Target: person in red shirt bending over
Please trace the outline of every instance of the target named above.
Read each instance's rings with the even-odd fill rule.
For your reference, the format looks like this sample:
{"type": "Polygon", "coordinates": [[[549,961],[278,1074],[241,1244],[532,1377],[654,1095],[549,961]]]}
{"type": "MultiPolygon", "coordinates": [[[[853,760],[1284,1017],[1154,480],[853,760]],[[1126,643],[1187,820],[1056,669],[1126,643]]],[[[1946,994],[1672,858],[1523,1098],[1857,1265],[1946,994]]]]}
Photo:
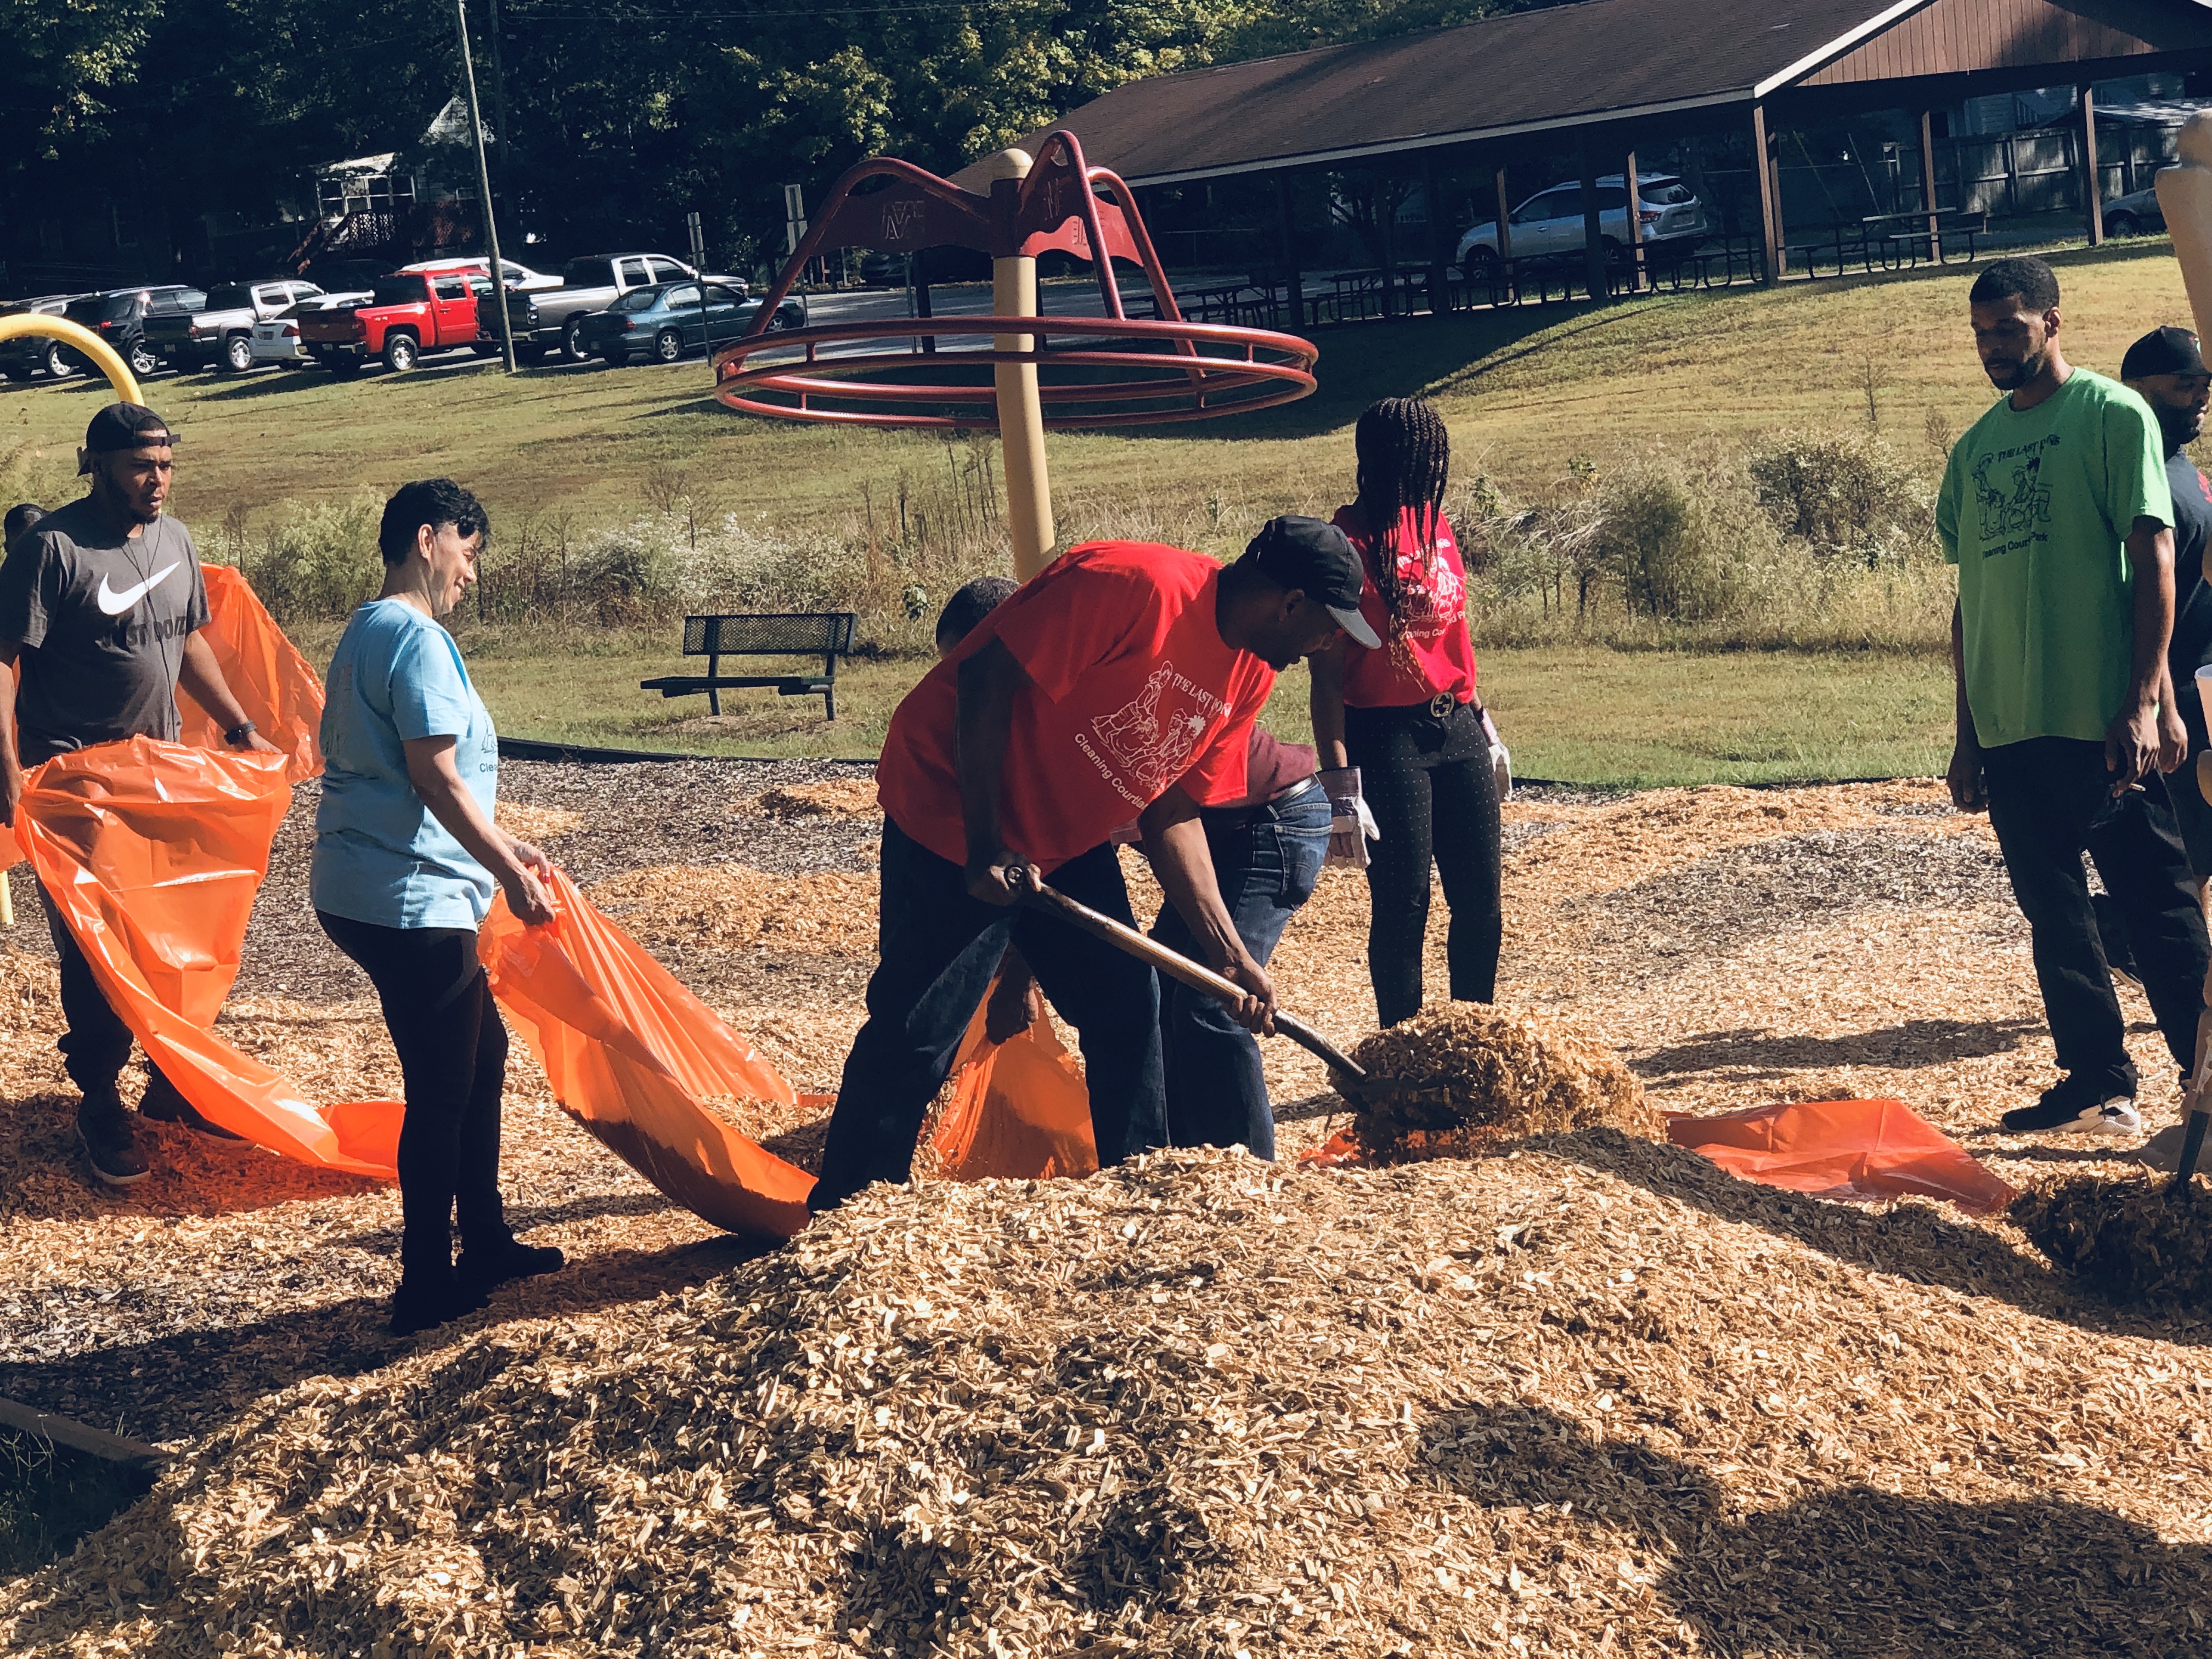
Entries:
{"type": "Polygon", "coordinates": [[[1476,670],[1465,613],[1465,572],[1441,504],[1449,472],[1449,440],[1442,418],[1420,398],[1386,398],[1369,407],[1356,425],[1358,500],[1334,515],[1365,566],[1361,611],[1388,647],[1348,642],[1312,661],[1312,718],[1327,788],[1335,809],[1340,854],[1363,860],[1362,795],[1378,833],[1369,870],[1371,911],[1369,961],[1381,1024],[1390,1026],[1419,1012],[1432,861],[1451,912],[1447,951],[1452,1000],[1492,1002],[1502,942],[1500,795],[1495,730],[1476,697],[1476,670]]]}
{"type": "Polygon", "coordinates": [[[1158,987],[1152,969],[1048,915],[1016,908],[1022,887],[1047,884],[1129,926],[1135,923],[1110,832],[1137,817],[1159,880],[1207,964],[1245,988],[1241,1023],[1264,1031],[1274,1000],[1270,979],[1243,943],[1216,883],[1200,808],[1246,796],[1249,733],[1279,670],[1349,634],[1372,643],[1376,637],[1359,613],[1359,561],[1341,532],[1310,518],[1271,520],[1234,566],[1163,544],[1108,541],[1076,547],[987,615],[898,706],[878,768],[882,838],[879,963],[866,990],[867,1018],[846,1062],[811,1209],[832,1207],[873,1181],[905,1181],[921,1125],[1009,943],[1018,945],[1053,1005],[1078,1028],[1101,1164],[1166,1143],[1158,987]]]}

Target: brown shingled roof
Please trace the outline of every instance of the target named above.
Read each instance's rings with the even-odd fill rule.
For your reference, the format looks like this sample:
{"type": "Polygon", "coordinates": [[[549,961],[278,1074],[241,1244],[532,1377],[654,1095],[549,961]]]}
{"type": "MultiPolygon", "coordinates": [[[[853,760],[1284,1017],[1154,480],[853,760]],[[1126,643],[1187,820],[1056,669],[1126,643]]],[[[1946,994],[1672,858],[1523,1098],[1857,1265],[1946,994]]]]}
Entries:
{"type": "MultiPolygon", "coordinates": [[[[1074,111],[1058,124],[1074,130],[1092,164],[1109,167],[1136,185],[1165,183],[1451,143],[1613,118],[1750,101],[1793,82],[1931,3],[1925,0],[1584,0],[1453,27],[1134,81],[1074,111]]],[[[988,189],[972,169],[957,176],[967,188],[988,189]]]]}

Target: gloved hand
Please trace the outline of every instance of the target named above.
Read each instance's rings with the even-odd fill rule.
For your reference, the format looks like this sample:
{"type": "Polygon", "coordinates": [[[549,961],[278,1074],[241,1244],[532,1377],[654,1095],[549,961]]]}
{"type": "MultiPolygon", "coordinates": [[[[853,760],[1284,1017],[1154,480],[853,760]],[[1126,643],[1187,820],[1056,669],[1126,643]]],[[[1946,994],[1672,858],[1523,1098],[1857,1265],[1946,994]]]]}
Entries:
{"type": "Polygon", "coordinates": [[[1316,775],[1330,801],[1332,813],[1330,841],[1327,863],[1364,869],[1370,861],[1366,844],[1368,839],[1380,839],[1379,827],[1362,795],[1359,768],[1323,769],[1316,775]]]}
{"type": "Polygon", "coordinates": [[[1481,724],[1488,740],[1498,799],[1502,802],[1510,798],[1512,788],[1510,751],[1500,738],[1491,714],[1486,707],[1481,714],[1481,724]]]}

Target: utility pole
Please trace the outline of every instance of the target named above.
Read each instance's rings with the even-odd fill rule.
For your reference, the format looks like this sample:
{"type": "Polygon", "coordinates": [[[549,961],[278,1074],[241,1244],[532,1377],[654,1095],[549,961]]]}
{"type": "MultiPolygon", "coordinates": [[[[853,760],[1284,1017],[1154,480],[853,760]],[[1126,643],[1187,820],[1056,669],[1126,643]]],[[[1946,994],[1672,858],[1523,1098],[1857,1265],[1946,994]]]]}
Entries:
{"type": "Polygon", "coordinates": [[[466,24],[465,0],[456,0],[457,20],[469,115],[479,179],[480,202],[489,257],[493,301],[498,319],[505,370],[512,375],[517,369],[502,262],[500,252],[479,104],[466,24]]]}
{"type": "Polygon", "coordinates": [[[500,181],[502,191],[510,184],[506,166],[507,145],[513,141],[505,96],[499,8],[499,0],[488,0],[494,89],[495,121],[498,130],[496,137],[502,146],[500,181]]]}

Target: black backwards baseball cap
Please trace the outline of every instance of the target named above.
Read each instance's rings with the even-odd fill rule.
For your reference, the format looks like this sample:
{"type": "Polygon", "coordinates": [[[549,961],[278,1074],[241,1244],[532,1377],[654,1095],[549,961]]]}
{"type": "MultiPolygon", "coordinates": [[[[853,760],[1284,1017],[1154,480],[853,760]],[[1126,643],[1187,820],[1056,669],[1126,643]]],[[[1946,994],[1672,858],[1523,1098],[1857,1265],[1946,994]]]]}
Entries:
{"type": "Polygon", "coordinates": [[[1300,590],[1325,607],[1350,637],[1366,648],[1379,648],[1382,641],[1358,610],[1365,579],[1360,559],[1344,533],[1333,525],[1310,517],[1285,515],[1268,520],[1247,547],[1247,556],[1254,559],[1261,573],[1284,587],[1300,590]]]}
{"type": "Polygon", "coordinates": [[[164,419],[143,404],[119,402],[105,406],[96,412],[88,424],[79,469],[81,475],[91,471],[90,455],[133,450],[143,447],[174,446],[178,439],[164,419]]]}
{"type": "Polygon", "coordinates": [[[2121,369],[2121,379],[2130,380],[2159,374],[2203,374],[2209,372],[2202,356],[2197,334],[2185,328],[2168,325],[2153,331],[2133,343],[2125,353],[2121,369]]]}

